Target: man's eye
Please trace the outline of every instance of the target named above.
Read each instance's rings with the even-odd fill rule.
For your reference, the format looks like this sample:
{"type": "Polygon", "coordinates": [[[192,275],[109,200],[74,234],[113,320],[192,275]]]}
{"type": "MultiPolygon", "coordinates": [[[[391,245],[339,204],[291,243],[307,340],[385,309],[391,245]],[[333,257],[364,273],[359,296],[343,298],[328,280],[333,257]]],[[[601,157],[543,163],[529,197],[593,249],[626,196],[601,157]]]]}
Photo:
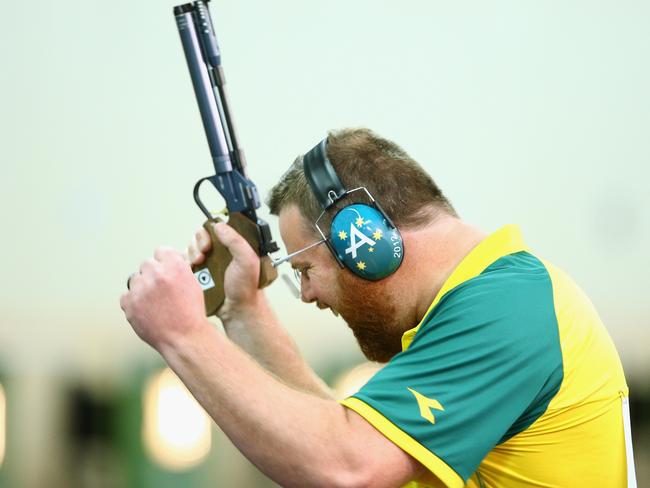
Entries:
{"type": "Polygon", "coordinates": [[[294,276],[296,281],[299,286],[301,282],[301,277],[304,275],[305,279],[309,279],[309,271],[310,267],[303,267],[301,268],[295,268],[294,271],[294,276]]]}
{"type": "Polygon", "coordinates": [[[299,274],[303,275],[306,279],[309,279],[309,270],[312,268],[308,266],[306,267],[304,267],[299,270],[299,274]]]}

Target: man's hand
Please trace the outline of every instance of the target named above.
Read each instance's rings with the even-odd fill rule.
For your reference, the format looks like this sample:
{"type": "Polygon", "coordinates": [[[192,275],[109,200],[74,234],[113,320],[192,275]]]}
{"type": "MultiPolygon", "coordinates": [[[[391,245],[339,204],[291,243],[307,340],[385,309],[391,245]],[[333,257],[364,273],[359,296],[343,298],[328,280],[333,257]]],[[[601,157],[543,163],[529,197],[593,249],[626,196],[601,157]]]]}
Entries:
{"type": "Polygon", "coordinates": [[[132,276],[130,280],[130,290],[121,297],[120,304],[128,320],[139,337],[159,351],[161,347],[191,332],[194,328],[209,325],[205,317],[203,293],[191,270],[190,266],[183,254],[170,248],[161,247],[155,251],[153,259],[149,259],[141,265],[139,273],[132,276]]]}
{"type": "MultiPolygon", "coordinates": [[[[225,277],[225,302],[218,312],[228,338],[249,354],[263,367],[287,384],[305,392],[310,392],[321,398],[332,398],[331,392],[325,383],[320,379],[303,359],[294,342],[279,322],[263,293],[258,287],[259,259],[254,251],[243,238],[226,225],[218,223],[219,230],[223,229],[222,233],[216,232],[221,242],[228,246],[233,258],[225,277]]],[[[201,264],[212,247],[210,235],[202,226],[197,232],[187,250],[188,258],[194,266],[201,264]]]]}
{"type": "MultiPolygon", "coordinates": [[[[222,319],[253,305],[259,292],[258,288],[260,268],[260,262],[259,258],[248,242],[232,228],[224,223],[215,223],[214,227],[215,233],[223,245],[227,247],[233,258],[225,273],[224,284],[225,299],[224,304],[219,310],[217,315],[222,319]]],[[[213,248],[209,233],[202,227],[197,231],[194,239],[187,248],[187,255],[192,265],[197,265],[203,262],[207,253],[213,248]]]]}

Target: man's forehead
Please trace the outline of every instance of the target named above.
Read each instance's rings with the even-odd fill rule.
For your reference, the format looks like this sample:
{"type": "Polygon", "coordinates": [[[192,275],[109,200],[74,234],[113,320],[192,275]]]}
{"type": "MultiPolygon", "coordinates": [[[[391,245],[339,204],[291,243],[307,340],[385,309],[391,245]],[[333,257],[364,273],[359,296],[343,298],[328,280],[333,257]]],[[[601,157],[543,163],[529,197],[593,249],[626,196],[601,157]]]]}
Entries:
{"type": "Polygon", "coordinates": [[[296,239],[300,239],[309,240],[309,234],[306,229],[309,224],[296,205],[292,204],[282,208],[279,214],[279,226],[283,239],[285,239],[285,233],[289,238],[296,239]]]}
{"type": "Polygon", "coordinates": [[[279,224],[281,236],[288,249],[293,246],[292,252],[305,245],[309,242],[312,237],[306,228],[309,224],[302,215],[296,205],[288,205],[281,210],[279,214],[279,224]]]}
{"type": "MultiPolygon", "coordinates": [[[[281,236],[286,248],[287,253],[290,254],[313,244],[319,240],[315,232],[308,232],[309,223],[300,212],[296,205],[289,205],[281,210],[279,214],[279,224],[281,236]]],[[[320,246],[316,246],[314,250],[310,249],[294,257],[290,260],[292,268],[303,268],[311,265],[314,258],[313,252],[320,246]]]]}

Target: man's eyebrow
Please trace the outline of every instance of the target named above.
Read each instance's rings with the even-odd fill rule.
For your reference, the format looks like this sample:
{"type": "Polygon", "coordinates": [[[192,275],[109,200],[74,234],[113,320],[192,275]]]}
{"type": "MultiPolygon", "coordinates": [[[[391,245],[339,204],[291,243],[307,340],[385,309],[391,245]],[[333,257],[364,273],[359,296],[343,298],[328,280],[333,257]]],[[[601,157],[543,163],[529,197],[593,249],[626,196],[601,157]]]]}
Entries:
{"type": "Polygon", "coordinates": [[[295,261],[292,260],[290,263],[292,268],[295,269],[303,268],[308,266],[310,265],[308,262],[304,261],[297,260],[295,261]]]}

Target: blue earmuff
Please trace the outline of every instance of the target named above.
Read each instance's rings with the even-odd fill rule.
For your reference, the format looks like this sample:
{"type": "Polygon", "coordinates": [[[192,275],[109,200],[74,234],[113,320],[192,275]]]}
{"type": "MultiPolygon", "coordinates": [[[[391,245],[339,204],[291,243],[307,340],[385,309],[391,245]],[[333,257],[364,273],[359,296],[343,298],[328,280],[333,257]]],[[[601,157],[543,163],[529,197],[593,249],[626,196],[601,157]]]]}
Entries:
{"type": "Polygon", "coordinates": [[[316,222],[316,226],[339,265],[344,266],[361,278],[374,281],[387,277],[398,269],[403,259],[404,249],[401,235],[393,223],[365,187],[346,190],[326,154],[327,139],[324,139],[304,156],[303,163],[305,174],[311,188],[323,210],[322,214],[316,222]],[[330,206],[356,192],[363,192],[370,200],[372,204],[354,203],[346,206],[339,210],[331,221],[329,237],[325,235],[317,224],[330,206]]]}

